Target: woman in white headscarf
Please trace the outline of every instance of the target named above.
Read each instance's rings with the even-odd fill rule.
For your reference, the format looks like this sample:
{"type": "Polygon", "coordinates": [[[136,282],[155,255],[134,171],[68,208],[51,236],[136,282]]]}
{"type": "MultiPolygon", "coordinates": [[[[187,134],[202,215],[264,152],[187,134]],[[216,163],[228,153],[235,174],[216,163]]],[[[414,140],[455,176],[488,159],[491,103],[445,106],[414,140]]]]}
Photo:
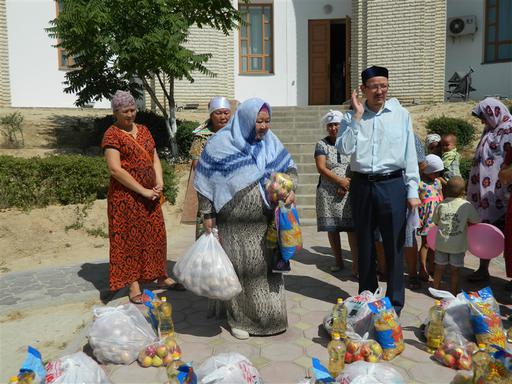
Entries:
{"type": "Polygon", "coordinates": [[[197,196],[194,187],[194,177],[197,164],[208,139],[210,138],[221,129],[225,127],[230,119],[232,114],[232,110],[229,100],[225,97],[213,97],[210,101],[208,105],[209,118],[202,124],[193,131],[194,137],[189,153],[192,161],[186,197],[187,204],[195,207],[196,213],[195,224],[196,222],[196,239],[204,233],[202,222],[202,218],[197,209],[197,196]]]}
{"type": "Polygon", "coordinates": [[[344,266],[340,237],[340,232],[347,232],[352,256],[352,273],[357,276],[357,245],[352,217],[352,213],[349,196],[350,180],[348,167],[350,162],[350,157],[339,154],[335,144],[342,117],[342,112],[331,110],[323,117],[322,121],[326,128],[328,135],[316,144],[314,155],[317,169],[320,174],[316,195],[317,227],[319,232],[327,232],[330,244],[336,263],[331,268],[332,272],[340,271],[344,266]]]}

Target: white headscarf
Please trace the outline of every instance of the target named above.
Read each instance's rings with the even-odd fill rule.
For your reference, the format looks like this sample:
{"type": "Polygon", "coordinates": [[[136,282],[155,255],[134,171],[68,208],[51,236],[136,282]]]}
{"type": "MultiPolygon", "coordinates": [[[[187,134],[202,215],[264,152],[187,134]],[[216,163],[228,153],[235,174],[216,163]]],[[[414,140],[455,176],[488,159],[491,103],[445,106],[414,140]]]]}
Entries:
{"type": "Polygon", "coordinates": [[[217,110],[222,109],[227,109],[231,110],[231,108],[229,100],[225,97],[215,97],[210,100],[210,101],[208,105],[208,110],[209,114],[211,114],[217,110]]]}
{"type": "Polygon", "coordinates": [[[326,125],[332,123],[341,123],[341,122],[343,115],[340,111],[334,110],[330,110],[323,116],[322,121],[324,125],[326,125]]]}
{"type": "Polygon", "coordinates": [[[429,134],[426,136],[425,143],[427,147],[436,142],[440,142],[441,141],[441,137],[439,134],[435,134],[435,133],[433,134],[429,134]]]}

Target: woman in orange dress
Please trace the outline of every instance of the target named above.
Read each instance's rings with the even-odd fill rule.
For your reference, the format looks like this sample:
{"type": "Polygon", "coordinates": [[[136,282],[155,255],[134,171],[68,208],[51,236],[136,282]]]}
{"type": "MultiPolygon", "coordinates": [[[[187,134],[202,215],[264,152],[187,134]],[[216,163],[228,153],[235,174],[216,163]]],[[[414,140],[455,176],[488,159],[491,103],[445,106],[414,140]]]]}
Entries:
{"type": "Polygon", "coordinates": [[[157,154],[154,141],[146,126],[134,124],[136,112],[135,100],[129,92],[117,91],[112,100],[112,108],[116,121],[104,134],[102,146],[111,176],[108,195],[108,210],[110,253],[109,286],[113,292],[129,285],[129,298],[132,303],[141,304],[144,298],[141,291],[140,283],[149,282],[156,280],[159,287],[173,289],[184,289],[167,276],[167,254],[166,233],[163,215],[160,205],[160,196],[163,190],[163,178],[161,164],[157,154]]]}

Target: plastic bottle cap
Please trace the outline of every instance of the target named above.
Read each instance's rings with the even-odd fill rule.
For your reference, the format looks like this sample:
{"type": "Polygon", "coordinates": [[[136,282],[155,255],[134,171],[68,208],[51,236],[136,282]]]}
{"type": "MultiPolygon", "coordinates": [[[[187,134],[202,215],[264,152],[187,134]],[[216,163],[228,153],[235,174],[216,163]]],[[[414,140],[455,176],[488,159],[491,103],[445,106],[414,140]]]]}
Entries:
{"type": "Polygon", "coordinates": [[[338,304],[343,303],[343,299],[342,298],[338,298],[337,301],[338,304]]]}
{"type": "Polygon", "coordinates": [[[177,360],[180,359],[181,355],[179,352],[173,352],[172,355],[173,360],[177,360]]]}
{"type": "Polygon", "coordinates": [[[166,297],[164,296],[165,297],[161,297],[161,301],[164,302],[166,302],[166,297]]]}
{"type": "Polygon", "coordinates": [[[340,339],[340,334],[337,332],[333,332],[332,334],[332,338],[335,339],[340,339]]]}
{"type": "Polygon", "coordinates": [[[485,344],[481,343],[478,344],[479,349],[484,350],[485,350],[486,346],[485,344]]]}
{"type": "Polygon", "coordinates": [[[9,383],[17,383],[19,379],[18,380],[18,376],[12,376],[11,378],[10,376],[9,383]]]}
{"type": "Polygon", "coordinates": [[[441,300],[435,300],[435,304],[436,306],[440,306],[441,304],[441,300]]]}

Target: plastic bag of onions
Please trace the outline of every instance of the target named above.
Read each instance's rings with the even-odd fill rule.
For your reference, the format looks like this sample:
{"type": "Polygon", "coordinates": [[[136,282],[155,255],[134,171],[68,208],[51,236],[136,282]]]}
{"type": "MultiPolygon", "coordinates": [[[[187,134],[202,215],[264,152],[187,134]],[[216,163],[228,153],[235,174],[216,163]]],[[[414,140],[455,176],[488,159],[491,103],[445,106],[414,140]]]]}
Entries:
{"type": "Polygon", "coordinates": [[[177,279],[189,290],[198,295],[214,299],[225,300],[229,300],[241,292],[242,289],[238,277],[230,260],[221,245],[216,236],[216,229],[211,233],[202,235],[187,252],[186,254],[177,261],[174,267],[173,272],[177,279]]]}
{"type": "Polygon", "coordinates": [[[102,363],[129,364],[136,360],[139,352],[144,347],[157,339],[155,332],[137,307],[129,303],[115,307],[97,307],[93,309],[94,319],[87,336],[90,345],[97,360],[102,363]]]}

